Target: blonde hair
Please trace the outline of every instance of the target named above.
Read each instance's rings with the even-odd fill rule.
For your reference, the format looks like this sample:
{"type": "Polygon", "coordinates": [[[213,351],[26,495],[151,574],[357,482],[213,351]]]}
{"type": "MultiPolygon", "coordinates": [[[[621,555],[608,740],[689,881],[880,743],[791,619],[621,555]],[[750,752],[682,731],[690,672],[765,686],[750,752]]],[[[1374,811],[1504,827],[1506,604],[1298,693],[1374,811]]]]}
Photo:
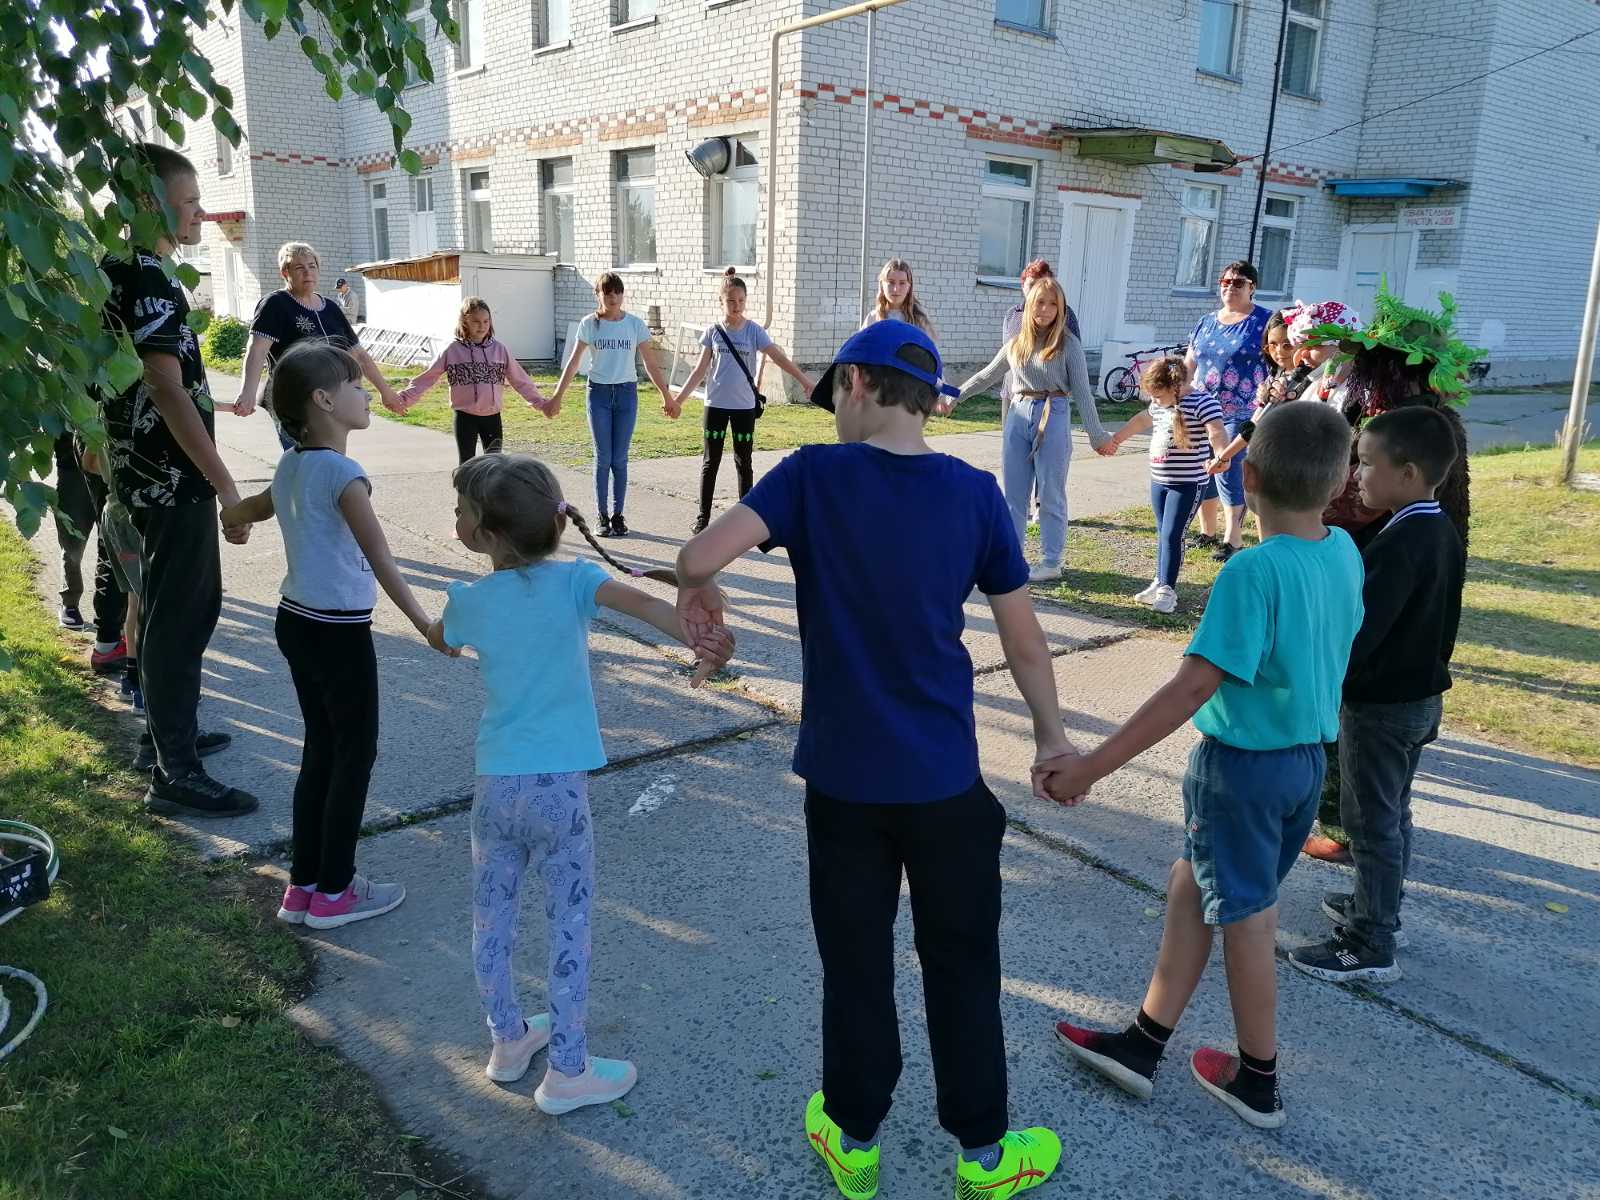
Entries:
{"type": "Polygon", "coordinates": [[[1156,390],[1179,392],[1178,401],[1175,405],[1172,439],[1178,449],[1187,451],[1192,448],[1192,444],[1181,404],[1181,394],[1188,379],[1189,372],[1186,360],[1176,355],[1166,355],[1148,365],[1142,373],[1141,382],[1146,392],[1153,395],[1156,390]]]}
{"type": "Polygon", "coordinates": [[[1046,361],[1053,359],[1061,351],[1067,328],[1067,305],[1061,288],[1054,276],[1041,276],[1028,293],[1019,330],[1010,343],[1009,361],[1014,368],[1019,368],[1036,356],[1046,361]],[[1041,334],[1034,321],[1036,309],[1046,296],[1053,298],[1056,304],[1056,315],[1047,329],[1041,334]]]}
{"type": "Polygon", "coordinates": [[[282,244],[277,251],[277,262],[280,275],[288,268],[297,257],[308,257],[320,267],[320,259],[314,247],[308,243],[300,241],[290,241],[282,244]]]}
{"type": "Polygon", "coordinates": [[[927,333],[931,339],[935,336],[930,316],[915,296],[913,271],[909,263],[901,258],[891,258],[883,264],[878,275],[878,288],[874,311],[877,320],[885,320],[895,306],[891,304],[886,291],[889,274],[896,271],[903,272],[907,276],[908,291],[902,307],[907,322],[927,333]]]}
{"type": "Polygon", "coordinates": [[[566,502],[554,471],[541,461],[524,454],[497,454],[477,456],[458,467],[451,478],[459,496],[469,503],[480,529],[494,539],[507,561],[522,567],[543,561],[557,550],[569,521],[582,534],[596,553],[620,575],[650,578],[676,587],[676,573],[666,569],[638,570],[619,562],[598,542],[581,513],[566,502]]]}
{"type": "Polygon", "coordinates": [[[464,343],[469,342],[469,335],[466,326],[466,317],[472,313],[480,311],[489,316],[490,322],[488,337],[492,339],[495,335],[491,308],[485,300],[476,296],[469,296],[462,299],[454,334],[455,339],[464,343]]]}

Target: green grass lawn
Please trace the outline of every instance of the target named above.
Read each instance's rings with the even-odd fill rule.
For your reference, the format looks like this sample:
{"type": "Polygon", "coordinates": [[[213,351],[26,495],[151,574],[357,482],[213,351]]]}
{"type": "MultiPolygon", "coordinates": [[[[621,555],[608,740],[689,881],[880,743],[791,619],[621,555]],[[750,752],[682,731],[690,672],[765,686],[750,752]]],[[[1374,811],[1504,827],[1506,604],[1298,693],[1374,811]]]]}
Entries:
{"type": "MultiPolygon", "coordinates": [[[[1472,457],[1472,537],[1461,627],[1453,668],[1455,685],[1445,698],[1449,724],[1495,742],[1600,767],[1600,537],[1600,493],[1561,489],[1551,481],[1558,455],[1552,450],[1501,450],[1472,457]]],[[[1159,616],[1130,599],[1154,573],[1155,529],[1149,509],[1133,509],[1118,515],[1072,522],[1062,583],[1038,592],[1071,607],[1177,636],[1186,636],[1198,622],[1209,587],[1220,567],[1207,553],[1191,548],[1179,582],[1180,607],[1172,616],[1159,616]]],[[[1600,472],[1600,441],[1580,452],[1579,472],[1600,472]]]]}
{"type": "MultiPolygon", "coordinates": [[[[238,864],[208,864],[140,812],[137,780],[121,766],[131,752],[124,731],[95,702],[80,640],[62,635],[32,591],[32,558],[9,521],[0,530],[0,642],[15,664],[0,674],[0,815],[44,827],[58,843],[63,869],[50,898],[0,927],[0,961],[39,975],[49,990],[49,1008],[31,1037],[0,1066],[0,1198],[282,1199],[286,1197],[394,1198],[421,1190],[413,1176],[446,1180],[457,1171],[434,1172],[418,1139],[401,1134],[387,1119],[366,1077],[332,1052],[312,1048],[284,1012],[311,985],[309,956],[273,917],[275,888],[238,864]]],[[[1,1043],[20,1030],[33,1010],[33,995],[16,980],[2,980],[14,1014],[1,1043]]]]}

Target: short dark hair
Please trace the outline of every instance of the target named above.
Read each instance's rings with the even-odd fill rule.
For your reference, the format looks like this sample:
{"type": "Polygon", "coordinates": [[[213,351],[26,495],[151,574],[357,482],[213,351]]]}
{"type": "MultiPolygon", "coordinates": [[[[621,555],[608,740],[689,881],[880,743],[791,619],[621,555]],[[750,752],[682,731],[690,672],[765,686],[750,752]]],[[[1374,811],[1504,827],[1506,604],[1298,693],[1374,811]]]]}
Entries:
{"type": "MultiPolygon", "coordinates": [[[[925,417],[931,415],[939,399],[937,388],[910,374],[890,367],[866,364],[848,364],[864,374],[867,387],[874,392],[877,404],[882,407],[898,407],[925,417]]],[[[937,365],[932,355],[920,346],[907,343],[896,352],[910,365],[931,374],[937,370],[937,365]]]]}
{"type": "Polygon", "coordinates": [[[1333,406],[1312,402],[1277,405],[1260,420],[1250,441],[1247,467],[1254,464],[1258,495],[1280,509],[1301,512],[1322,512],[1349,478],[1352,429],[1340,411],[1333,406]]]}
{"type": "Polygon", "coordinates": [[[178,151],[155,143],[143,142],[135,145],[129,150],[122,161],[129,162],[145,167],[160,178],[164,184],[182,175],[197,175],[197,171],[189,159],[178,151]]]}
{"type": "Polygon", "coordinates": [[[1230,271],[1247,279],[1254,285],[1259,284],[1259,273],[1253,264],[1246,260],[1235,260],[1225,266],[1219,276],[1224,276],[1230,271]]]}
{"type": "Polygon", "coordinates": [[[1384,454],[1394,463],[1415,465],[1428,485],[1437,486],[1445,479],[1458,457],[1455,434],[1450,421],[1441,411],[1422,405],[1409,405],[1377,416],[1366,422],[1361,431],[1380,443],[1384,454]]]}

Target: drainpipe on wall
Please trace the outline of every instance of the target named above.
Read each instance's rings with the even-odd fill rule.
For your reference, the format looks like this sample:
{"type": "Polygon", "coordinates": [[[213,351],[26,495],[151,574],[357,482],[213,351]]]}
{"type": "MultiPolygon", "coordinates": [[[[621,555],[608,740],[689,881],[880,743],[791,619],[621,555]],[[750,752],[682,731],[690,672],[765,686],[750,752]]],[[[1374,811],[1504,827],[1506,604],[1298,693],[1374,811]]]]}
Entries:
{"type": "Polygon", "coordinates": [[[1264,149],[1259,168],[1258,187],[1253,211],[1250,237],[1246,260],[1254,264],[1258,232],[1275,125],[1275,121],[1281,90],[1281,81],[1289,11],[1289,0],[1282,0],[1282,9],[1276,59],[1264,149]]]}

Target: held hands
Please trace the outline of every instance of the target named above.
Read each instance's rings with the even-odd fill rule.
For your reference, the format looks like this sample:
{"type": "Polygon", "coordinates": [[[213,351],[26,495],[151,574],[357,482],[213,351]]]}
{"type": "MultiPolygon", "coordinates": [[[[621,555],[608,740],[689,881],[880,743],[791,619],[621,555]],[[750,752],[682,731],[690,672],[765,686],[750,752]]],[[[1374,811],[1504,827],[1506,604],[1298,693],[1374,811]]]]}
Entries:
{"type": "Polygon", "coordinates": [[[1088,757],[1070,749],[1064,753],[1052,755],[1042,748],[1030,772],[1035,798],[1050,800],[1067,807],[1077,806],[1086,798],[1090,789],[1099,777],[1088,764],[1088,757]]]}
{"type": "Polygon", "coordinates": [[[720,590],[713,581],[702,585],[691,587],[680,584],[676,604],[676,611],[684,642],[695,652],[698,664],[691,686],[697,688],[730,660],[735,640],[725,627],[726,602],[720,590]]]}
{"type": "Polygon", "coordinates": [[[392,412],[398,415],[403,415],[409,407],[392,387],[385,383],[379,389],[381,403],[392,412]]]}
{"type": "Polygon", "coordinates": [[[449,657],[456,658],[460,656],[461,652],[459,648],[449,645],[444,639],[444,627],[442,617],[433,621],[421,630],[430,647],[449,657]]]}
{"type": "Polygon", "coordinates": [[[229,544],[242,545],[248,543],[253,523],[243,518],[241,511],[243,503],[236,490],[226,495],[221,495],[220,521],[225,539],[229,544]]]}
{"type": "Polygon", "coordinates": [[[960,402],[959,398],[947,397],[941,397],[936,403],[933,409],[933,416],[948,416],[960,402]]]}
{"type": "Polygon", "coordinates": [[[1215,476],[1225,473],[1228,469],[1232,457],[1228,458],[1214,458],[1207,465],[1206,470],[1208,475],[1215,476]]]}
{"type": "Polygon", "coordinates": [[[242,394],[231,406],[216,405],[217,408],[232,412],[236,417],[248,417],[256,410],[257,400],[255,396],[242,394]]]}
{"type": "Polygon", "coordinates": [[[669,419],[676,420],[682,415],[682,401],[674,398],[669,393],[664,397],[663,406],[663,412],[669,419]]]}
{"type": "Polygon", "coordinates": [[[1122,443],[1118,437],[1113,436],[1095,448],[1095,452],[1102,457],[1115,457],[1122,443]]]}

